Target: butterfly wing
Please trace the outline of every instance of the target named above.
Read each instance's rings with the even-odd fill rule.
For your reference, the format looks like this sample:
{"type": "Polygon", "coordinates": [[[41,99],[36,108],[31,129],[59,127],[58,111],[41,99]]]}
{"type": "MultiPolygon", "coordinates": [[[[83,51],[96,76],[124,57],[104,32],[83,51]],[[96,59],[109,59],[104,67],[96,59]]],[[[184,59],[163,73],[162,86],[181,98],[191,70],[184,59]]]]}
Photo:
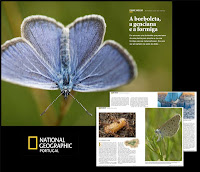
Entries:
{"type": "Polygon", "coordinates": [[[127,83],[137,75],[137,68],[135,63],[131,55],[122,47],[114,41],[107,41],[101,44],[105,33],[105,29],[106,25],[104,20],[101,16],[95,15],[90,15],[82,18],[78,18],[75,22],[68,26],[69,30],[70,50],[71,71],[72,81],[74,85],[72,90],[83,92],[97,91],[111,89],[127,83]]]}
{"type": "Polygon", "coordinates": [[[57,89],[57,85],[55,83],[52,79],[52,77],[51,73],[46,65],[42,61],[40,56],[30,44],[29,42],[22,38],[15,38],[5,43],[1,48],[2,49],[1,54],[1,76],[2,80],[24,86],[31,87],[35,88],[48,89],[52,90],[57,89]]]}
{"type": "Polygon", "coordinates": [[[180,125],[181,116],[178,114],[176,115],[164,123],[159,129],[163,137],[168,136],[166,137],[171,137],[175,134],[176,134],[179,129],[180,125]]]}
{"type": "Polygon", "coordinates": [[[31,44],[36,50],[41,57],[49,67],[57,73],[59,73],[61,68],[60,49],[60,44],[62,35],[64,30],[64,26],[60,23],[53,19],[48,17],[39,15],[34,15],[36,16],[31,16],[26,18],[23,22],[21,27],[22,33],[22,37],[23,37],[31,43],[31,44]]]}
{"type": "Polygon", "coordinates": [[[61,65],[59,53],[60,53],[60,40],[62,35],[62,31],[64,27],[53,19],[42,16],[32,16],[26,18],[23,22],[21,26],[22,34],[22,38],[16,38],[12,40],[6,42],[2,47],[1,57],[2,75],[2,79],[6,81],[24,86],[43,89],[52,90],[58,89],[57,83],[57,75],[60,71],[61,65]]]}
{"type": "Polygon", "coordinates": [[[179,97],[183,94],[180,92],[176,92],[178,93],[168,93],[166,97],[165,96],[165,101],[169,102],[173,101],[177,101],[175,100],[179,99],[179,97]]]}
{"type": "Polygon", "coordinates": [[[102,43],[105,32],[106,25],[104,20],[102,16],[96,15],[89,15],[87,16],[81,17],[76,19],[73,23],[67,26],[68,31],[69,29],[70,51],[70,67],[71,67],[70,71],[72,76],[75,76],[84,66],[87,62],[97,50],[101,44],[102,43]]]}
{"type": "Polygon", "coordinates": [[[99,50],[93,57],[78,74],[74,80],[74,90],[83,92],[88,91],[95,91],[106,90],[120,86],[127,83],[131,80],[134,79],[137,74],[137,67],[129,53],[118,44],[116,42],[112,41],[106,41],[99,50]]]}

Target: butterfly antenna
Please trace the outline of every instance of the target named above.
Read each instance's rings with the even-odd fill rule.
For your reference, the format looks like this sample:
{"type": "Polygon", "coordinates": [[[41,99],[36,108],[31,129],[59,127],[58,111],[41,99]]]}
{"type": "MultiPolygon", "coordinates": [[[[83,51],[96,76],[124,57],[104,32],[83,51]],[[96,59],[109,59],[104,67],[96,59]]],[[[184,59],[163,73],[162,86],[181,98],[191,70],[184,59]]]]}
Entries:
{"type": "Polygon", "coordinates": [[[62,93],[55,99],[53,101],[45,110],[44,112],[39,115],[42,116],[45,112],[46,114],[46,112],[53,103],[64,93],[60,92],[62,93]]]}
{"type": "Polygon", "coordinates": [[[81,105],[81,107],[85,110],[88,115],[92,116],[93,115],[89,112],[87,110],[74,96],[69,92],[68,94],[75,100],[76,100],[77,103],[81,105]]]}

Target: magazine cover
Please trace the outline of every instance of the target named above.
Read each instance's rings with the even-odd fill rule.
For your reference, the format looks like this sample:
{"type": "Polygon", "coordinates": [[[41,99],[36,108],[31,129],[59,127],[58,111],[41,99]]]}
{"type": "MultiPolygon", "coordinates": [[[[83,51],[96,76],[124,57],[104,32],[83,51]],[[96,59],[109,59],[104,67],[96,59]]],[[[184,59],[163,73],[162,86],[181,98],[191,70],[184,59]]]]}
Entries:
{"type": "MultiPolygon", "coordinates": [[[[40,115],[56,98],[61,92],[61,86],[57,86],[58,82],[57,76],[59,72],[63,75],[57,66],[52,66],[52,72],[42,73],[47,71],[38,71],[40,66],[38,61],[31,61],[32,65],[30,70],[28,65],[28,60],[23,61],[25,57],[16,57],[12,66],[6,66],[9,61],[2,60],[2,76],[4,73],[4,64],[5,66],[5,78],[3,75],[2,88],[2,126],[9,126],[95,126],[95,107],[99,107],[109,106],[109,90],[128,91],[146,91],[163,90],[167,91],[172,90],[172,2],[2,2],[2,44],[5,48],[11,48],[4,43],[17,37],[24,37],[33,46],[42,46],[42,43],[50,45],[39,50],[40,47],[35,48],[38,53],[43,53],[43,57],[50,55],[55,56],[53,48],[60,48],[59,42],[55,42],[57,47],[51,47],[52,41],[50,38],[51,32],[44,36],[42,32],[28,26],[27,21],[35,21],[34,15],[39,15],[47,20],[47,23],[53,22],[64,27],[71,27],[79,20],[83,19],[80,23],[83,23],[83,30],[76,34],[78,41],[84,41],[79,45],[75,44],[69,45],[71,55],[73,51],[80,50],[80,53],[84,53],[80,48],[90,48],[82,56],[83,60],[88,60],[92,57],[94,52],[87,55],[88,51],[94,51],[107,41],[113,41],[118,45],[113,51],[117,49],[118,53],[122,53],[123,58],[130,58],[132,61],[120,66],[121,61],[114,63],[116,59],[112,59],[105,55],[102,59],[105,62],[97,68],[96,71],[90,71],[78,80],[78,75],[81,71],[76,76],[76,81],[71,81],[74,88],[69,88],[72,94],[93,116],[88,115],[82,107],[69,95],[67,99],[61,96],[51,105],[44,115],[40,115]],[[27,81],[23,81],[23,76],[14,80],[13,72],[18,77],[17,72],[32,72],[30,75],[39,75],[33,78],[41,81],[40,86],[33,81],[28,79],[27,73],[25,75],[27,81]],[[95,20],[100,21],[99,26],[94,24],[89,28],[84,23],[84,18],[90,17],[95,14],[95,20]],[[86,88],[91,81],[84,77],[93,77],[94,77],[93,85],[98,85],[102,84],[105,86],[94,86],[94,88],[86,88]],[[52,80],[55,85],[53,88],[45,87],[43,79],[50,84],[52,80]],[[39,41],[36,45],[29,38],[33,32],[32,37],[38,37],[39,41]],[[75,88],[78,83],[85,79],[86,84],[83,90],[81,84],[75,88]],[[123,73],[132,75],[129,79],[123,81],[123,73]],[[98,74],[99,69],[104,70],[99,74],[100,80],[99,80],[92,75],[98,74]],[[126,73],[128,65],[134,63],[133,68],[126,73]],[[96,41],[100,41],[97,46],[92,39],[96,35],[96,41]],[[106,73],[111,73],[112,78],[107,78],[106,73]],[[106,79],[113,80],[112,83],[106,83],[106,79]],[[112,76],[112,70],[116,74],[112,76]],[[25,27],[32,33],[28,32],[25,27]],[[82,47],[86,45],[90,47],[82,47]]],[[[49,65],[53,65],[49,61],[54,59],[45,59],[49,65]]],[[[100,63],[97,58],[94,64],[98,65],[100,63]]],[[[76,75],[73,71],[68,75],[76,75]]],[[[92,65],[90,70],[95,70],[92,65]]],[[[7,50],[3,52],[6,56],[7,50]]],[[[2,59],[6,58],[2,54],[2,59]]]]}
{"type": "Polygon", "coordinates": [[[175,82],[174,71],[182,78],[186,69],[183,65],[182,70],[177,72],[181,67],[173,61],[182,57],[172,55],[177,51],[173,48],[178,45],[173,42],[175,36],[173,31],[175,10],[173,1],[1,1],[1,137],[2,171],[8,171],[12,168],[18,166],[18,160],[32,167],[38,170],[37,165],[44,165],[46,169],[52,161],[61,168],[65,165],[74,167],[78,165],[86,167],[111,166],[184,166],[184,151],[197,152],[197,91],[191,87],[187,89],[177,88],[175,82]],[[177,102],[166,100],[167,95],[176,90],[178,95],[179,91],[189,93],[177,102]],[[191,145],[187,135],[195,132],[191,145]],[[129,103],[129,99],[133,100],[133,104],[129,103]],[[179,145],[174,148],[175,142],[179,145]],[[12,167],[9,163],[14,163],[12,167]],[[163,115],[159,116],[161,111],[163,115]]]}

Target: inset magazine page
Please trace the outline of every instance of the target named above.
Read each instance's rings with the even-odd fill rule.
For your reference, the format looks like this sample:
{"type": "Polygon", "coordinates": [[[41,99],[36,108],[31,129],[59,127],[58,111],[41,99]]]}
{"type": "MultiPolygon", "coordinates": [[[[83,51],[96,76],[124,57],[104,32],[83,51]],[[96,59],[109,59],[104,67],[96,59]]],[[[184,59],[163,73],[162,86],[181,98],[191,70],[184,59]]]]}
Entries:
{"type": "Polygon", "coordinates": [[[145,124],[144,122],[145,118],[144,114],[146,109],[142,108],[135,109],[127,108],[118,108],[100,107],[95,110],[97,111],[96,118],[96,139],[97,137],[96,146],[97,155],[96,160],[96,166],[124,166],[143,165],[144,161],[145,151],[144,146],[145,148],[145,124]]]}
{"type": "Polygon", "coordinates": [[[182,144],[183,146],[182,127],[182,108],[176,108],[178,107],[170,108],[144,108],[122,107],[97,107],[96,112],[96,159],[96,165],[99,166],[169,166],[183,166],[183,151],[182,144]]]}
{"type": "Polygon", "coordinates": [[[197,151],[197,92],[177,92],[173,91],[175,92],[110,92],[110,107],[143,107],[148,107],[152,108],[159,107],[165,108],[170,107],[182,107],[183,109],[183,150],[186,151],[193,151],[191,152],[197,151]]]}

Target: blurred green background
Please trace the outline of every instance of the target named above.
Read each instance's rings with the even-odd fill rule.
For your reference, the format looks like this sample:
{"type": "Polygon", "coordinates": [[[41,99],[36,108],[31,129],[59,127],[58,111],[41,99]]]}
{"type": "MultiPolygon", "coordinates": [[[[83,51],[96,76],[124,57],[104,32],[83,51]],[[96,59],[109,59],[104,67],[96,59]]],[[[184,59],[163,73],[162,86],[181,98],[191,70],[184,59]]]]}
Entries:
{"type": "MultiPolygon", "coordinates": [[[[1,44],[15,37],[20,37],[20,25],[24,18],[31,15],[45,15],[54,18],[65,25],[68,25],[78,17],[91,14],[98,14],[104,16],[107,26],[104,40],[110,39],[118,42],[127,49],[134,58],[138,67],[138,76],[134,81],[129,84],[116,89],[116,91],[172,91],[172,2],[132,2],[128,1],[122,2],[106,2],[78,1],[74,2],[70,1],[68,2],[54,1],[50,2],[28,1],[29,2],[21,1],[19,2],[15,1],[13,2],[1,2],[1,37],[2,35],[1,44]],[[166,34],[166,43],[156,46],[129,46],[129,18],[135,14],[129,14],[129,10],[134,8],[156,10],[165,10],[165,12],[148,12],[140,14],[138,13],[135,15],[149,17],[150,15],[159,17],[163,20],[158,26],[159,31],[155,34],[166,34]]],[[[71,106],[68,106],[67,114],[63,114],[63,118],[60,118],[60,105],[63,98],[59,98],[44,116],[40,117],[40,113],[60,94],[60,91],[43,91],[19,86],[1,81],[1,91],[2,107],[1,111],[2,117],[2,125],[7,126],[30,126],[51,125],[84,126],[95,126],[95,116],[96,107],[100,107],[109,106],[109,91],[88,93],[76,93],[75,97],[85,106],[87,110],[93,114],[92,118],[86,114],[84,110],[75,101],[71,102],[71,106]],[[59,123],[55,122],[59,119],[59,123]]],[[[142,33],[145,34],[152,34],[150,33],[142,33]]]]}
{"type": "Polygon", "coordinates": [[[146,108],[145,111],[145,135],[146,139],[145,141],[146,145],[145,150],[145,160],[148,161],[157,161],[161,160],[174,161],[181,161],[182,159],[182,121],[180,122],[180,126],[178,131],[174,136],[170,137],[164,137],[164,140],[157,142],[158,137],[156,136],[155,131],[157,129],[162,126],[165,122],[177,114],[180,114],[182,117],[182,108],[146,108]]]}

